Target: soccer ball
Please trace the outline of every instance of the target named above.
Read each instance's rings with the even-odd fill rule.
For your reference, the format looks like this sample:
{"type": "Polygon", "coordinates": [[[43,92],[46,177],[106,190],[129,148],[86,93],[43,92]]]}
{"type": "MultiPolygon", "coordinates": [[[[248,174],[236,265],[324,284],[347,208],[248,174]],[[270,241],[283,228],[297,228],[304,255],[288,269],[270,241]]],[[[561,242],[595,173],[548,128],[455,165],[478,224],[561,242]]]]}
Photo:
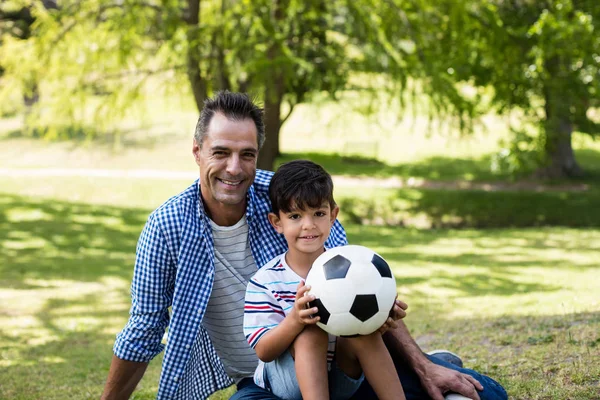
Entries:
{"type": "Polygon", "coordinates": [[[312,307],[317,307],[320,320],[317,325],[329,333],[336,336],[345,336],[368,335],[380,328],[387,319],[394,304],[396,293],[396,282],[392,272],[386,261],[375,252],[365,247],[356,245],[348,245],[329,249],[316,259],[306,278],[306,285],[312,286],[308,293],[316,296],[315,300],[308,305],[312,307]]]}

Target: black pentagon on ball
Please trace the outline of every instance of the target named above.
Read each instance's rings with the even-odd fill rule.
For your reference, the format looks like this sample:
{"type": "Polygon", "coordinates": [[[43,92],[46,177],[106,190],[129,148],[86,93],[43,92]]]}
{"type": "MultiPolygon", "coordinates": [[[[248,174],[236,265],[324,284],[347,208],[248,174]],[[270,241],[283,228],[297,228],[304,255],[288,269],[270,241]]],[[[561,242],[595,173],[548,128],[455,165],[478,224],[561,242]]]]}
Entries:
{"type": "Polygon", "coordinates": [[[319,298],[318,298],[313,301],[308,303],[308,308],[317,307],[318,310],[316,314],[313,314],[314,317],[318,316],[320,317],[320,321],[319,322],[325,325],[326,325],[329,319],[330,315],[330,313],[325,307],[319,298]]]}
{"type": "Polygon", "coordinates": [[[379,273],[381,277],[393,278],[392,277],[391,269],[385,260],[378,255],[374,254],[371,262],[375,266],[379,273]]]}
{"type": "Polygon", "coordinates": [[[350,314],[351,314],[361,321],[364,322],[379,312],[376,295],[372,294],[364,294],[362,295],[357,295],[354,300],[354,301],[350,310],[350,314]]]}
{"type": "Polygon", "coordinates": [[[326,280],[337,279],[342,279],[346,277],[349,268],[351,264],[351,261],[344,257],[340,255],[336,255],[326,262],[324,263],[323,267],[325,275],[326,280]]]}

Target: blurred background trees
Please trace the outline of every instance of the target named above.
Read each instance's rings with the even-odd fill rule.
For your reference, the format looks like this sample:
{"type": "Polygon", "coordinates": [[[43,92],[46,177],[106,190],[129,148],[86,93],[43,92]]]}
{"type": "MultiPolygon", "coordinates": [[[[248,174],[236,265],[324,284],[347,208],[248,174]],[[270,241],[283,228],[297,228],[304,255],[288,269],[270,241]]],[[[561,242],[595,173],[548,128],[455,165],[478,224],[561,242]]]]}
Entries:
{"type": "Polygon", "coordinates": [[[600,54],[600,3],[594,0],[495,0],[484,2],[472,0],[152,0],[5,0],[0,6],[0,81],[1,109],[18,110],[13,93],[20,93],[30,111],[26,114],[28,130],[49,137],[62,137],[76,131],[60,125],[94,127],[85,134],[98,135],[108,130],[139,101],[150,80],[163,84],[159,88],[153,87],[157,96],[175,92],[191,94],[199,111],[205,98],[218,90],[249,91],[265,103],[268,139],[259,159],[259,167],[270,169],[279,153],[279,131],[296,106],[324,94],[334,98],[350,90],[380,107],[396,108],[398,114],[417,107],[430,116],[454,122],[461,131],[468,133],[479,115],[491,111],[517,117],[518,123],[511,122],[514,136],[501,161],[518,165],[535,162],[542,177],[575,177],[583,174],[572,151],[571,138],[574,130],[595,135],[598,131],[598,102],[600,54]]]}

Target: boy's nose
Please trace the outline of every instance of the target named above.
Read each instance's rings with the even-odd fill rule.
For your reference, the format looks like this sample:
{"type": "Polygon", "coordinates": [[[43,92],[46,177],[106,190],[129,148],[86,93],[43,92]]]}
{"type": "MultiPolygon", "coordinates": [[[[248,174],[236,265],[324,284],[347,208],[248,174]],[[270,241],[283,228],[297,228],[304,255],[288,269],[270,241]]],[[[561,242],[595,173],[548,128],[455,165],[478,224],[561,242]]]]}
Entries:
{"type": "Polygon", "coordinates": [[[305,217],[303,225],[304,229],[309,229],[315,226],[314,221],[312,218],[308,217],[305,217]]]}

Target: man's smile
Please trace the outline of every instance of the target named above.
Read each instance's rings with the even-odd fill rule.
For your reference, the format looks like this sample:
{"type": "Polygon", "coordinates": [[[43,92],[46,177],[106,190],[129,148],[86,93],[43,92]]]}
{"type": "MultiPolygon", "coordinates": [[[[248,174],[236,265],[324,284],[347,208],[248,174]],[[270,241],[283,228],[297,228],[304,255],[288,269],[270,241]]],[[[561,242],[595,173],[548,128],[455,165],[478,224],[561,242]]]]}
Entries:
{"type": "Polygon", "coordinates": [[[244,181],[242,180],[233,181],[217,178],[216,179],[222,183],[227,184],[225,185],[235,186],[239,185],[244,181]]]}

